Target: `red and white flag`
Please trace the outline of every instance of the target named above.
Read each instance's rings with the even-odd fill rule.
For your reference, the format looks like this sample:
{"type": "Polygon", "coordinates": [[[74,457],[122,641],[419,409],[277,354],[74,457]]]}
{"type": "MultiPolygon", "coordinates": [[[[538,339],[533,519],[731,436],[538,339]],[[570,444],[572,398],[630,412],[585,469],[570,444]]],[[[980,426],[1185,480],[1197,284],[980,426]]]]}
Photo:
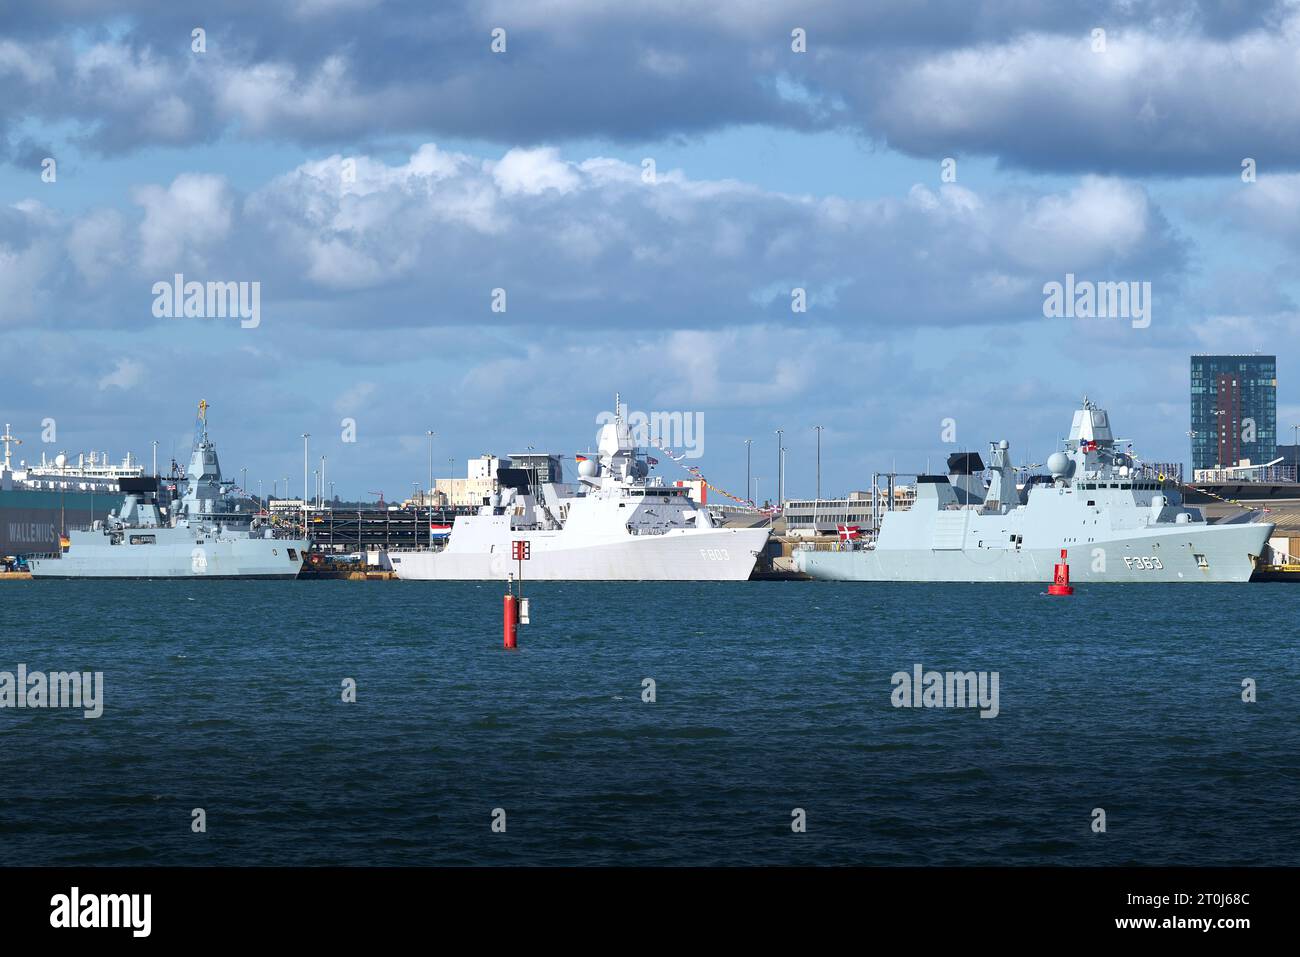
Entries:
{"type": "Polygon", "coordinates": [[[837,530],[840,540],[845,541],[857,540],[860,536],[860,525],[837,524],[837,530]]]}

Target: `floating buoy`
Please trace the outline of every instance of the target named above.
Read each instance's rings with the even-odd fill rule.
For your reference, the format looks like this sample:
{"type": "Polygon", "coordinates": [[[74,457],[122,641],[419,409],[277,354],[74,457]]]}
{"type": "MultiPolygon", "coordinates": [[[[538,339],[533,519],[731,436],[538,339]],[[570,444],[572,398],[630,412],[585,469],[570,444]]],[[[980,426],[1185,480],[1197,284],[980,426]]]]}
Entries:
{"type": "Polygon", "coordinates": [[[1060,561],[1054,565],[1054,580],[1048,589],[1048,595],[1072,595],[1074,590],[1069,581],[1069,568],[1067,560],[1067,550],[1063,548],[1060,555],[1060,561]]]}
{"type": "Polygon", "coordinates": [[[508,592],[504,597],[503,615],[504,629],[504,649],[516,649],[517,645],[518,619],[518,600],[513,594],[508,592]]]}

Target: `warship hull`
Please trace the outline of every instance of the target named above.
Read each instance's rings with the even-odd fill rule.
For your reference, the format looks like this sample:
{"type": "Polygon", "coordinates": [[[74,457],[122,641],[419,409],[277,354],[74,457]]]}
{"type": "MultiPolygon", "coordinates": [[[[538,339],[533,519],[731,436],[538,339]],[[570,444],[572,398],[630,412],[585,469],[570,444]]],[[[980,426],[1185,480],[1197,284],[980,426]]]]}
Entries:
{"type": "Polygon", "coordinates": [[[32,559],[30,566],[33,578],[120,578],[124,579],[201,578],[215,579],[236,578],[284,579],[296,577],[301,569],[307,542],[300,540],[242,539],[228,542],[214,541],[199,545],[193,543],[142,545],[83,545],[74,539],[74,548],[58,558],[32,559]]]}
{"type": "Polygon", "coordinates": [[[514,531],[489,551],[456,551],[453,545],[442,551],[391,553],[390,558],[395,575],[402,580],[504,580],[521,569],[519,563],[511,559],[511,540],[521,540],[530,543],[530,558],[521,565],[524,580],[579,581],[743,581],[749,578],[769,534],[767,529],[717,529],[708,531],[683,531],[652,535],[627,536],[606,542],[584,540],[574,545],[576,537],[563,531],[514,531]]]}
{"type": "Polygon", "coordinates": [[[1104,542],[1055,543],[1049,547],[936,549],[932,548],[867,548],[851,551],[795,551],[794,567],[815,579],[850,581],[935,582],[1022,582],[1051,583],[1062,547],[1067,549],[1071,583],[1164,583],[1248,582],[1255,568],[1255,559],[1262,551],[1273,526],[1266,523],[1212,526],[1188,530],[1133,535],[1104,542]]]}

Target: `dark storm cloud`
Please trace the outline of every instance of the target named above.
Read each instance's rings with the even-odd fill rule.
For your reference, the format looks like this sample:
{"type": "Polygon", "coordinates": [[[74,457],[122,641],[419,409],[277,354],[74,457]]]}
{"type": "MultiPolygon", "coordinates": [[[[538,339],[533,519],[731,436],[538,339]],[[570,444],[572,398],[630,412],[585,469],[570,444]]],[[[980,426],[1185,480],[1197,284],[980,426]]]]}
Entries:
{"type": "Polygon", "coordinates": [[[728,0],[706,5],[657,0],[632,5],[596,0],[377,3],[373,0],[295,0],[271,6],[244,0],[205,4],[200,11],[160,0],[120,0],[115,4],[59,0],[12,7],[0,16],[0,78],[8,89],[0,120],[75,121],[85,142],[105,153],[208,142],[231,130],[247,137],[307,143],[348,143],[390,134],[475,137],[514,145],[596,136],[639,141],[755,123],[792,130],[846,128],[905,152],[928,157],[974,153],[1041,170],[1219,174],[1249,155],[1282,168],[1300,166],[1300,105],[1290,93],[1300,80],[1295,53],[1300,17],[1288,3],[1053,2],[755,3],[728,0]],[[790,52],[790,29],[808,31],[808,54],[790,52]],[[507,29],[507,54],[489,52],[490,30],[507,29]],[[207,53],[190,52],[192,28],[206,29],[207,53]],[[1092,52],[1090,30],[1107,30],[1107,52],[1092,52]]]}

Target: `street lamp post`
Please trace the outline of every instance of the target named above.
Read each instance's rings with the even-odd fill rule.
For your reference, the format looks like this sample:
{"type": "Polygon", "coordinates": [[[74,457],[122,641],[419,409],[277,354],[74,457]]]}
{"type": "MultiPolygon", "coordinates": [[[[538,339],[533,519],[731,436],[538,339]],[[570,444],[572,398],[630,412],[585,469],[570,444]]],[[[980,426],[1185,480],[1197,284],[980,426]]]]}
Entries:
{"type": "Polygon", "coordinates": [[[820,476],[821,468],[821,434],[823,430],[823,426],[818,425],[814,426],[817,437],[816,470],[816,500],[820,504],[821,496],[820,476]]]}
{"type": "MultiPolygon", "coordinates": [[[[427,430],[428,446],[428,482],[426,494],[431,495],[433,487],[432,465],[433,461],[433,440],[437,434],[432,430],[427,430]]],[[[426,514],[428,519],[427,523],[429,527],[427,538],[430,547],[432,543],[431,514],[432,505],[430,501],[426,514]]]]}
{"type": "Polygon", "coordinates": [[[309,443],[310,433],[303,433],[302,437],[304,440],[304,474],[303,497],[303,528],[305,536],[307,528],[307,486],[309,463],[309,443]]]}
{"type": "Polygon", "coordinates": [[[778,467],[776,507],[780,509],[783,496],[783,470],[782,466],[784,457],[783,452],[783,430],[779,429],[774,431],[778,439],[778,467]]]}
{"type": "Polygon", "coordinates": [[[428,440],[428,483],[427,488],[432,490],[433,484],[432,468],[433,458],[433,440],[436,436],[435,431],[429,430],[426,433],[428,440]]]}
{"type": "MultiPolygon", "coordinates": [[[[781,458],[780,484],[783,489],[784,486],[785,460],[788,449],[782,446],[780,460],[781,458]]],[[[777,503],[779,507],[783,507],[783,497],[781,502],[777,503]]]]}
{"type": "Polygon", "coordinates": [[[751,463],[752,439],[744,439],[746,446],[746,492],[750,499],[751,506],[755,504],[751,495],[751,463]]]}
{"type": "Polygon", "coordinates": [[[158,477],[157,458],[157,453],[158,441],[153,439],[152,444],[153,475],[156,479],[158,477]]]}

